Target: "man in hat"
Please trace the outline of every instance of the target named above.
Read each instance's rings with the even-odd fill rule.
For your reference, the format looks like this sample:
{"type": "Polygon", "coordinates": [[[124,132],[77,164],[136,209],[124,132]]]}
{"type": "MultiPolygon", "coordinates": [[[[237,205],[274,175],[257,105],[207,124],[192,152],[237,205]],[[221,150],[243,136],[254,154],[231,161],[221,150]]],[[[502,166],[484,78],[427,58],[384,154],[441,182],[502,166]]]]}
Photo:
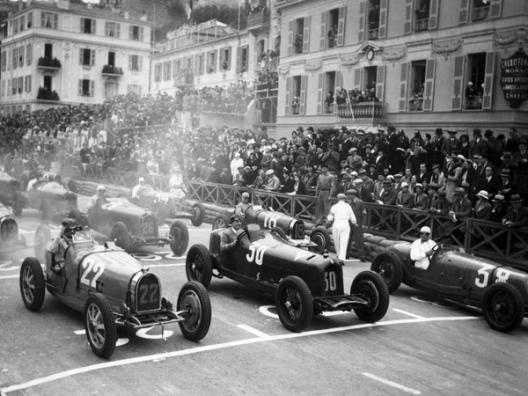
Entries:
{"type": "Polygon", "coordinates": [[[457,132],[456,130],[448,130],[449,137],[443,141],[442,151],[445,157],[446,156],[450,156],[453,154],[458,154],[460,150],[460,143],[456,136],[457,132]]]}
{"type": "Polygon", "coordinates": [[[496,194],[499,190],[501,185],[501,181],[495,174],[493,167],[489,164],[485,166],[484,175],[480,177],[477,181],[477,190],[484,190],[491,194],[496,194]]]}
{"type": "Polygon", "coordinates": [[[147,188],[144,177],[139,177],[137,185],[133,187],[131,194],[131,198],[134,200],[139,200],[141,196],[141,195],[147,188]]]}
{"type": "Polygon", "coordinates": [[[340,192],[337,196],[338,202],[330,208],[330,212],[327,218],[330,223],[332,223],[332,234],[337,255],[340,260],[345,260],[347,251],[348,242],[350,234],[350,227],[349,222],[357,226],[357,221],[351,206],[346,202],[346,195],[340,192]]]}
{"type": "Polygon", "coordinates": [[[507,207],[505,201],[505,196],[501,194],[496,194],[492,201],[493,206],[491,212],[489,220],[498,223],[502,223],[502,222],[506,215],[507,207]]]}
{"type": "Polygon", "coordinates": [[[466,194],[465,190],[461,187],[454,188],[454,198],[450,209],[448,213],[451,220],[455,222],[462,220],[470,216],[472,211],[472,204],[470,200],[466,198],[465,194],[466,194]]]}
{"type": "Polygon", "coordinates": [[[413,208],[419,210],[429,210],[431,201],[430,200],[429,195],[424,192],[423,185],[420,183],[416,183],[415,186],[415,192],[414,199],[412,205],[413,208]]]}
{"type": "Polygon", "coordinates": [[[476,195],[477,200],[475,203],[473,211],[474,211],[474,217],[481,220],[489,220],[490,216],[491,216],[492,206],[490,202],[490,198],[488,192],[484,190],[480,190],[476,195]]]}
{"type": "Polygon", "coordinates": [[[72,244],[72,240],[75,229],[75,221],[69,218],[63,220],[61,224],[61,228],[59,236],[52,241],[48,247],[48,249],[53,256],[54,257],[52,270],[55,272],[61,271],[63,268],[65,258],[65,254],[68,247],[72,244]]]}
{"type": "Polygon", "coordinates": [[[107,203],[108,202],[106,196],[106,189],[104,185],[98,185],[96,189],[96,193],[91,199],[91,204],[89,209],[88,210],[92,209],[97,211],[101,209],[103,204],[107,203]]]}
{"type": "Polygon", "coordinates": [[[378,203],[380,204],[389,205],[395,205],[397,196],[397,193],[392,184],[391,179],[388,178],[383,181],[383,185],[379,195],[378,203]]]}
{"type": "Polygon", "coordinates": [[[477,154],[482,156],[483,158],[488,159],[489,151],[489,146],[487,141],[482,135],[481,131],[478,127],[473,130],[473,139],[469,143],[469,151],[472,156],[477,154]]]}
{"type": "Polygon", "coordinates": [[[432,256],[437,245],[431,238],[431,229],[427,226],[422,226],[419,231],[421,237],[417,239],[411,244],[410,255],[411,260],[414,262],[415,267],[420,269],[427,270],[430,264],[430,259],[432,256]]]}
{"type": "Polygon", "coordinates": [[[350,223],[353,238],[349,238],[348,249],[348,253],[351,250],[352,240],[354,240],[355,248],[357,250],[359,257],[362,262],[366,260],[365,254],[365,250],[362,225],[363,223],[363,215],[365,210],[363,201],[359,197],[359,193],[356,188],[352,188],[346,191],[347,200],[352,208],[357,221],[357,224],[350,223]]]}
{"type": "Polygon", "coordinates": [[[428,185],[433,185],[439,190],[444,188],[446,179],[445,178],[444,174],[441,169],[441,166],[437,163],[436,163],[432,165],[432,174],[428,183],[428,185]]]}
{"type": "Polygon", "coordinates": [[[451,203],[447,200],[447,195],[445,191],[444,190],[440,190],[437,194],[436,198],[433,199],[431,205],[430,211],[434,214],[440,215],[444,216],[447,215],[451,207],[451,203]]]}
{"type": "Polygon", "coordinates": [[[318,176],[316,186],[315,192],[316,200],[316,224],[323,224],[325,217],[329,211],[329,201],[330,191],[334,182],[334,178],[329,174],[327,165],[323,164],[321,167],[321,174],[318,176]]]}
{"type": "Polygon", "coordinates": [[[505,198],[509,200],[510,196],[514,191],[514,187],[512,186],[511,179],[511,172],[509,168],[503,168],[500,174],[501,180],[500,191],[505,197],[505,198]]]}
{"type": "Polygon", "coordinates": [[[374,198],[375,184],[373,180],[366,171],[365,168],[359,168],[358,173],[359,177],[362,181],[360,192],[360,198],[365,202],[374,202],[374,198]]]}
{"type": "Polygon", "coordinates": [[[275,175],[275,173],[273,169],[268,169],[265,174],[266,175],[266,179],[263,187],[265,190],[272,191],[278,191],[280,187],[280,182],[279,178],[275,175]]]}
{"type": "Polygon", "coordinates": [[[247,192],[243,192],[241,196],[241,200],[235,207],[235,215],[239,216],[241,219],[242,223],[245,223],[245,219],[248,214],[249,212],[249,214],[253,211],[253,207],[250,201],[250,194],[247,192]]]}
{"type": "Polygon", "coordinates": [[[520,227],[528,225],[528,207],[522,205],[523,200],[519,194],[512,194],[510,201],[510,206],[506,209],[506,214],[503,220],[503,224],[509,227],[520,227]]]}
{"type": "Polygon", "coordinates": [[[249,240],[246,233],[242,228],[242,221],[240,216],[233,214],[230,218],[230,226],[222,231],[220,238],[220,248],[221,252],[226,252],[232,249],[239,243],[240,243],[245,247],[249,246],[249,240]]]}
{"type": "Polygon", "coordinates": [[[398,191],[395,204],[396,204],[396,206],[407,208],[411,208],[413,203],[414,197],[414,195],[410,192],[409,191],[409,184],[406,182],[402,182],[400,187],[400,191],[398,191]]]}

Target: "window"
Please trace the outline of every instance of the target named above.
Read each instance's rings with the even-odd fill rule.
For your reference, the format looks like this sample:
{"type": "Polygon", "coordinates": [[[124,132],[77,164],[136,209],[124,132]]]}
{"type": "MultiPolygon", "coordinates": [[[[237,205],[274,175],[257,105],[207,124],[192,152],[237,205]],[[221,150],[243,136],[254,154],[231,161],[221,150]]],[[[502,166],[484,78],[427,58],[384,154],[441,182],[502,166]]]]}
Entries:
{"type": "Polygon", "coordinates": [[[294,50],[294,54],[299,54],[303,53],[304,33],[304,18],[299,18],[295,20],[294,25],[294,30],[293,35],[294,39],[293,46],[294,50]]]}
{"type": "Polygon", "coordinates": [[[14,47],[16,48],[13,48],[12,59],[12,66],[13,70],[17,68],[18,64],[18,48],[14,47]]]}
{"type": "Polygon", "coordinates": [[[13,29],[13,34],[17,34],[19,30],[18,18],[14,18],[12,23],[13,29]]]}
{"type": "Polygon", "coordinates": [[[18,80],[17,78],[13,78],[12,81],[12,89],[11,94],[14,95],[17,93],[17,88],[18,80]]]}
{"type": "Polygon", "coordinates": [[[160,82],[161,80],[161,73],[162,65],[159,63],[158,63],[154,65],[154,81],[156,82],[160,82]]]}
{"type": "Polygon", "coordinates": [[[203,75],[204,73],[204,56],[205,55],[201,54],[197,56],[196,65],[196,74],[199,75],[203,75]]]}
{"type": "Polygon", "coordinates": [[[22,15],[19,19],[19,29],[21,33],[25,28],[25,15],[22,15]]]}
{"type": "Polygon", "coordinates": [[[143,27],[139,26],[131,25],[130,28],[129,32],[129,36],[130,40],[141,41],[143,41],[143,27]]]}
{"type": "Polygon", "coordinates": [[[264,55],[265,51],[265,41],[266,40],[262,39],[257,42],[257,55],[259,58],[264,55]]]}
{"type": "Polygon", "coordinates": [[[30,93],[31,91],[31,75],[27,75],[29,76],[25,76],[25,92],[30,93]]]}
{"type": "Polygon", "coordinates": [[[325,86],[324,93],[324,113],[333,113],[334,110],[335,86],[336,76],[336,72],[326,72],[325,75],[324,88],[325,86]]]}
{"type": "Polygon", "coordinates": [[[22,45],[22,47],[19,47],[18,52],[18,59],[19,67],[23,67],[24,65],[24,57],[25,49],[22,45]]]}
{"type": "Polygon", "coordinates": [[[426,67],[426,61],[424,60],[422,61],[417,61],[411,62],[411,70],[409,92],[409,111],[423,111],[423,105],[425,85],[426,67]]]}
{"type": "Polygon", "coordinates": [[[57,29],[58,21],[58,14],[53,13],[49,12],[42,12],[41,15],[41,26],[44,28],[57,29]]]}
{"type": "Polygon", "coordinates": [[[31,12],[27,14],[27,29],[30,29],[32,27],[33,21],[33,13],[31,12]]]}
{"type": "Polygon", "coordinates": [[[79,80],[79,96],[87,97],[91,97],[94,96],[94,88],[95,82],[91,80],[87,79],[83,79],[79,80]]]}
{"type": "Polygon", "coordinates": [[[471,20],[474,22],[480,21],[488,19],[490,11],[490,0],[472,0],[471,20]]]}
{"type": "Polygon", "coordinates": [[[430,0],[418,0],[414,13],[415,13],[414,28],[415,32],[427,31],[428,30],[430,10],[430,0]]]}
{"type": "Polygon", "coordinates": [[[7,63],[6,59],[7,53],[6,51],[2,51],[1,56],[1,60],[0,58],[1,64],[1,71],[6,71],[6,63],[7,63]]]}
{"type": "Polygon", "coordinates": [[[24,78],[25,77],[22,76],[18,77],[18,94],[22,94],[23,92],[23,88],[24,78]]]}
{"type": "Polygon", "coordinates": [[[248,70],[249,53],[249,49],[248,45],[243,47],[239,48],[239,71],[240,73],[247,72],[248,70]]]}
{"type": "Polygon", "coordinates": [[[169,81],[171,78],[171,62],[169,61],[163,63],[163,80],[165,81],[169,81]]]}
{"type": "Polygon", "coordinates": [[[109,51],[108,54],[108,65],[113,66],[115,66],[115,52],[109,51]]]}
{"type": "Polygon", "coordinates": [[[129,55],[129,70],[138,72],[141,71],[142,71],[142,57],[137,55],[129,55]]]}
{"type": "Polygon", "coordinates": [[[6,95],[7,96],[11,95],[11,81],[10,78],[7,82],[7,86],[6,95]]]}
{"type": "Polygon", "coordinates": [[[95,50],[88,49],[86,48],[82,48],[84,49],[80,49],[80,63],[81,65],[89,67],[95,65],[95,50]]]}
{"type": "Polygon", "coordinates": [[[108,37],[112,37],[119,38],[120,36],[120,24],[115,22],[105,22],[105,35],[108,37]]]}
{"type": "Polygon", "coordinates": [[[380,0],[368,0],[368,16],[367,20],[368,32],[368,36],[367,36],[369,40],[377,40],[379,35],[380,10],[380,0]]]}
{"type": "Polygon", "coordinates": [[[90,34],[95,34],[96,32],[96,21],[95,19],[87,18],[81,18],[80,21],[80,29],[81,33],[90,34]]]}
{"type": "Polygon", "coordinates": [[[109,98],[108,99],[115,97],[118,93],[118,86],[116,82],[114,81],[106,81],[105,84],[105,98],[109,98]]]}
{"type": "Polygon", "coordinates": [[[1,80],[1,87],[0,85],[1,96],[5,96],[5,80],[1,80]]]}
{"type": "Polygon", "coordinates": [[[221,57],[220,66],[221,70],[226,71],[231,69],[231,48],[223,48],[225,49],[221,49],[220,56],[221,57]]]}
{"type": "Polygon", "coordinates": [[[301,76],[294,76],[293,78],[292,97],[292,101],[291,106],[293,115],[298,115],[299,113],[300,107],[301,85],[301,76]]]}
{"type": "Polygon", "coordinates": [[[328,12],[327,17],[327,31],[328,29],[327,36],[327,48],[334,48],[337,44],[338,25],[339,21],[339,9],[333,9],[328,12]]]}
{"type": "Polygon", "coordinates": [[[468,65],[465,92],[464,109],[482,109],[483,96],[484,92],[484,86],[486,62],[486,53],[469,54],[467,59],[468,65]]]}
{"type": "Polygon", "coordinates": [[[52,58],[53,52],[53,45],[48,43],[46,43],[44,49],[44,57],[47,58],[52,58]]]}
{"type": "Polygon", "coordinates": [[[141,86],[137,84],[129,84],[127,87],[127,93],[133,93],[137,95],[141,95],[141,86]]]}
{"type": "Polygon", "coordinates": [[[211,51],[208,53],[207,62],[207,73],[213,73],[217,71],[216,58],[217,60],[217,54],[216,49],[215,51],[211,51]]]}
{"type": "Polygon", "coordinates": [[[376,101],[376,93],[377,71],[377,66],[372,66],[370,67],[365,67],[363,75],[364,80],[363,83],[364,90],[361,94],[359,99],[363,99],[359,101],[376,101]]]}
{"type": "Polygon", "coordinates": [[[26,61],[28,66],[31,65],[32,61],[32,44],[27,44],[26,47],[26,61]]]}
{"type": "Polygon", "coordinates": [[[52,89],[52,77],[48,75],[45,75],[43,81],[43,85],[45,89],[51,91],[52,89]]]}

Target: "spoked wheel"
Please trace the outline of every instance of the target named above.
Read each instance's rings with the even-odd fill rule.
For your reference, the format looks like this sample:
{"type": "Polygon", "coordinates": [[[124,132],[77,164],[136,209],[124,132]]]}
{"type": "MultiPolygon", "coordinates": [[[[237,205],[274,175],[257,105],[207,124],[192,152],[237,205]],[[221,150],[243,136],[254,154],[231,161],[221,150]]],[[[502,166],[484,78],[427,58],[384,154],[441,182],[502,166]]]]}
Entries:
{"type": "Polygon", "coordinates": [[[278,288],[276,296],[276,302],[279,318],[284,327],[291,331],[299,332],[305,329],[311,321],[313,317],[313,298],[310,290],[304,281],[300,277],[294,276],[288,276],[281,281],[278,288]]]}
{"type": "Polygon", "coordinates": [[[19,279],[19,285],[22,299],[27,309],[34,311],[39,311],[44,301],[45,293],[45,278],[39,261],[34,258],[26,258],[23,262],[21,267],[19,279]]]}
{"type": "Polygon", "coordinates": [[[180,315],[186,318],[179,323],[180,329],[185,338],[192,341],[198,341],[205,337],[209,329],[211,321],[211,304],[206,288],[200,283],[193,281],[185,283],[179,294],[177,304],[177,311],[186,311],[180,315]]]}
{"type": "Polygon", "coordinates": [[[34,251],[35,257],[40,261],[44,263],[45,259],[46,245],[50,242],[51,238],[51,233],[49,227],[44,224],[37,228],[34,239],[34,251]]]}
{"type": "Polygon", "coordinates": [[[389,304],[389,293],[387,285],[380,275],[371,271],[362,271],[354,279],[351,286],[350,293],[363,299],[367,302],[366,306],[354,308],[356,315],[362,320],[366,322],[373,323],[383,318],[387,311],[389,304]]]}
{"type": "Polygon", "coordinates": [[[204,206],[200,203],[198,202],[192,206],[192,214],[191,223],[195,226],[199,226],[203,223],[205,215],[205,210],[204,206]]]}
{"type": "Polygon", "coordinates": [[[196,281],[201,283],[206,288],[209,286],[212,275],[212,262],[210,254],[206,246],[200,244],[198,245],[193,245],[188,252],[186,259],[186,276],[189,281],[196,281]]]}
{"type": "Polygon", "coordinates": [[[316,244],[317,246],[315,249],[316,252],[321,254],[330,249],[331,243],[331,238],[329,232],[325,228],[321,227],[317,227],[310,235],[310,240],[316,244]]]}
{"type": "Polygon", "coordinates": [[[401,262],[395,254],[391,252],[386,252],[377,256],[373,261],[371,266],[371,270],[381,275],[388,287],[389,293],[392,293],[398,289],[402,281],[403,273],[401,262]]]}
{"type": "Polygon", "coordinates": [[[184,254],[188,246],[189,238],[188,228],[182,221],[176,220],[171,225],[169,233],[170,242],[170,246],[172,251],[176,256],[180,256],[184,254]]]}
{"type": "Polygon", "coordinates": [[[496,330],[504,332],[510,332],[519,326],[523,320],[524,306],[522,298],[518,290],[511,285],[506,283],[496,283],[489,287],[486,291],[483,297],[483,304],[482,304],[484,316],[490,327],[496,330]]]}
{"type": "Polygon", "coordinates": [[[228,216],[223,215],[219,215],[213,220],[212,229],[214,230],[228,227],[229,223],[229,219],[228,216]]]}
{"type": "Polygon", "coordinates": [[[86,336],[93,352],[97,355],[103,358],[108,358],[113,354],[117,340],[117,331],[113,313],[110,306],[105,297],[101,294],[97,293],[89,296],[85,304],[84,315],[86,336]]]}

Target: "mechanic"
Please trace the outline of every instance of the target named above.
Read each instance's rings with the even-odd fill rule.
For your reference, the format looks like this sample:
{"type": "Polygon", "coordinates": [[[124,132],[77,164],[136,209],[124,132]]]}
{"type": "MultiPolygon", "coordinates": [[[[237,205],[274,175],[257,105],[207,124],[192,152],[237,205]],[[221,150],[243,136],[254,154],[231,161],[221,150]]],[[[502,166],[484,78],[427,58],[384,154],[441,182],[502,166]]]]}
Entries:
{"type": "Polygon", "coordinates": [[[248,211],[253,211],[253,207],[251,203],[250,202],[250,194],[247,192],[243,192],[241,196],[241,202],[238,203],[235,208],[235,215],[239,216],[241,219],[242,223],[245,223],[245,218],[248,211]]]}
{"type": "Polygon", "coordinates": [[[74,232],[75,225],[74,220],[70,219],[66,219],[60,224],[62,225],[60,233],[58,237],[54,241],[50,242],[49,249],[50,253],[54,254],[54,270],[57,271],[62,270],[64,262],[65,257],[65,253],[68,247],[72,244],[72,240],[74,232]]]}
{"type": "Polygon", "coordinates": [[[101,208],[103,204],[107,203],[106,194],[106,189],[104,185],[99,185],[96,189],[96,194],[92,197],[91,202],[91,207],[95,209],[101,209],[101,208]]]}
{"type": "Polygon", "coordinates": [[[138,183],[137,185],[133,187],[131,194],[131,198],[137,200],[141,199],[140,198],[140,194],[142,193],[142,191],[146,189],[146,186],[144,177],[139,177],[138,183]]]}
{"type": "MultiPolygon", "coordinates": [[[[235,247],[239,240],[240,235],[245,232],[242,227],[242,220],[240,216],[235,214],[230,216],[230,227],[225,229],[221,234],[220,249],[223,253],[224,252],[228,251],[235,247]]],[[[246,236],[243,245],[249,245],[249,241],[246,236]]]]}
{"type": "Polygon", "coordinates": [[[415,267],[425,270],[429,267],[430,263],[430,259],[437,244],[431,238],[431,230],[428,226],[424,226],[420,228],[420,238],[416,240],[411,244],[410,257],[414,263],[415,267]]]}
{"type": "Polygon", "coordinates": [[[349,221],[353,225],[357,227],[357,221],[351,206],[346,202],[346,195],[340,192],[337,196],[338,202],[331,207],[327,220],[332,223],[332,232],[337,255],[340,260],[345,260],[347,251],[349,237],[350,235],[350,228],[349,221]]]}
{"type": "Polygon", "coordinates": [[[359,258],[362,262],[366,261],[365,247],[362,227],[363,221],[363,215],[365,211],[363,201],[358,197],[359,193],[358,189],[353,188],[346,191],[347,200],[352,208],[357,221],[357,225],[350,223],[353,238],[349,239],[348,248],[349,252],[350,250],[352,239],[354,239],[355,247],[359,254],[359,258]]]}

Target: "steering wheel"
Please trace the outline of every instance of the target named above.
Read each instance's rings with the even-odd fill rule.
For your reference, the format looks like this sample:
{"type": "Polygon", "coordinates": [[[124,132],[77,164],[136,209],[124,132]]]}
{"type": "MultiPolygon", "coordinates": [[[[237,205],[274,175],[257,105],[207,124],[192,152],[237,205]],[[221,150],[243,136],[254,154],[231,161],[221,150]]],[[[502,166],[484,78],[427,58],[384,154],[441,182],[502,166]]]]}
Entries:
{"type": "Polygon", "coordinates": [[[244,230],[239,234],[238,233],[237,240],[240,242],[243,238],[244,237],[249,238],[248,232],[244,230]]]}

